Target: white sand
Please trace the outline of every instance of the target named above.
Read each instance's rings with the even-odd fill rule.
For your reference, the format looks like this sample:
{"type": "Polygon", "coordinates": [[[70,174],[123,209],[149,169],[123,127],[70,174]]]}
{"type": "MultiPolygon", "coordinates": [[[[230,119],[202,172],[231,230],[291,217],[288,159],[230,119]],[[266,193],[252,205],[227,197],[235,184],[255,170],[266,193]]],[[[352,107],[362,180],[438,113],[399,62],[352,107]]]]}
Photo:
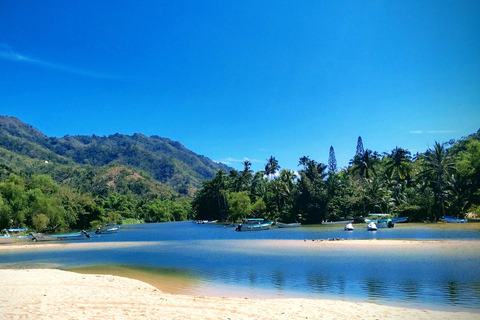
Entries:
{"type": "Polygon", "coordinates": [[[207,297],[167,294],[146,283],[137,280],[107,275],[89,275],[51,269],[24,269],[18,270],[0,269],[0,276],[2,284],[0,291],[0,319],[94,319],[98,318],[123,320],[124,319],[293,319],[480,319],[480,314],[461,312],[446,312],[411,309],[378,305],[367,303],[357,303],[329,300],[299,299],[256,299],[207,297]]]}

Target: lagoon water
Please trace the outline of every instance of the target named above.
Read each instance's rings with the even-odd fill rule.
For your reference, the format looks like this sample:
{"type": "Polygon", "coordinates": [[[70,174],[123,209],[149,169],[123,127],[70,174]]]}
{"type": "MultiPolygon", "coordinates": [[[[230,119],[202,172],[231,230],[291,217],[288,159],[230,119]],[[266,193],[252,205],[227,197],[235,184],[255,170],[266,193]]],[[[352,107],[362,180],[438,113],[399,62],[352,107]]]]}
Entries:
{"type": "Polygon", "coordinates": [[[134,277],[158,286],[165,291],[190,294],[272,298],[295,297],[371,302],[390,305],[438,310],[480,312],[480,252],[439,250],[430,250],[426,252],[412,251],[397,247],[377,247],[373,250],[349,246],[330,247],[326,250],[310,250],[301,246],[274,246],[282,240],[296,240],[296,244],[336,238],[352,241],[359,239],[454,240],[469,241],[480,241],[480,224],[397,224],[394,228],[368,232],[363,224],[355,225],[356,230],[352,232],[343,232],[343,225],[312,226],[290,229],[273,228],[267,231],[249,232],[235,232],[232,227],[211,224],[199,225],[189,222],[174,222],[123,226],[118,234],[94,236],[82,242],[112,244],[107,246],[65,246],[49,249],[44,246],[25,250],[0,250],[0,268],[57,268],[82,272],[106,273],[134,277]]]}

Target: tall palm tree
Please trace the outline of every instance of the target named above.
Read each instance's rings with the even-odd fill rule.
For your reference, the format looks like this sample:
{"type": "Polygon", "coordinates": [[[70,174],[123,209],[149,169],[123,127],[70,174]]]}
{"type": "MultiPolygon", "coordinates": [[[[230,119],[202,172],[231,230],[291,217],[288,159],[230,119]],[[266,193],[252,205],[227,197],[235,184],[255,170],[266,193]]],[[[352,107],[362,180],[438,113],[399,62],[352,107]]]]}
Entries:
{"type": "Polygon", "coordinates": [[[398,184],[401,180],[405,180],[407,176],[411,173],[410,161],[411,159],[410,153],[407,149],[400,148],[397,146],[390,154],[386,154],[387,160],[387,174],[391,177],[395,177],[398,184]]]}
{"type": "Polygon", "coordinates": [[[436,188],[436,196],[438,203],[438,211],[435,220],[439,219],[445,200],[445,195],[446,179],[456,170],[453,158],[445,147],[445,145],[435,142],[434,147],[427,150],[427,152],[422,156],[423,166],[423,170],[422,174],[426,177],[430,177],[436,188]]]}
{"type": "Polygon", "coordinates": [[[352,166],[352,173],[357,174],[360,179],[361,190],[362,194],[363,210],[363,214],[366,215],[366,181],[376,174],[375,170],[374,165],[379,161],[377,153],[367,149],[363,152],[358,152],[355,156],[350,162],[352,166]]]}
{"type": "Polygon", "coordinates": [[[217,201],[217,203],[222,221],[226,219],[226,214],[224,211],[227,207],[225,194],[227,186],[226,187],[228,177],[226,171],[223,169],[221,169],[216,172],[215,178],[213,180],[213,185],[215,189],[215,194],[217,201]]]}
{"type": "Polygon", "coordinates": [[[352,169],[354,173],[358,173],[361,178],[369,179],[371,176],[376,174],[374,166],[375,163],[378,162],[378,154],[368,149],[363,152],[359,153],[349,163],[354,166],[352,169]]]}
{"type": "Polygon", "coordinates": [[[268,161],[266,165],[265,166],[265,172],[268,176],[270,179],[272,174],[273,176],[280,168],[280,166],[278,164],[278,160],[274,159],[276,158],[272,156],[266,161],[268,161]]]}
{"type": "Polygon", "coordinates": [[[245,191],[249,189],[252,179],[252,170],[250,170],[251,164],[252,163],[248,160],[246,160],[243,162],[244,166],[244,170],[240,172],[241,178],[242,190],[245,191]]]}

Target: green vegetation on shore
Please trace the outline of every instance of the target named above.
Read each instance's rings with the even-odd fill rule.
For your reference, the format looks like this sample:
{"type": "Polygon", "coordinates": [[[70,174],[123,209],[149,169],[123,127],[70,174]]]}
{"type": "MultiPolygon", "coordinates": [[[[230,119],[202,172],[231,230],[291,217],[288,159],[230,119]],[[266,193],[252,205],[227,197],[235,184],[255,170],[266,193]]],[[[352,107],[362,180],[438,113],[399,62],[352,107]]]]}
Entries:
{"type": "Polygon", "coordinates": [[[244,170],[236,171],[185,149],[180,143],[157,137],[115,135],[107,137],[85,136],[49,138],[36,129],[15,118],[0,116],[0,229],[12,227],[26,227],[41,232],[57,232],[75,229],[90,229],[107,222],[132,223],[177,221],[190,219],[237,220],[244,217],[259,217],[286,222],[320,223],[325,220],[338,220],[364,216],[371,212],[389,213],[393,216],[408,216],[411,221],[436,221],[444,214],[462,218],[468,212],[480,213],[480,132],[461,140],[439,143],[422,154],[413,155],[407,150],[397,147],[391,153],[381,155],[368,149],[364,150],[362,140],[358,140],[356,152],[347,168],[338,171],[333,146],[327,165],[304,156],[299,159],[300,170],[296,172],[286,169],[281,170],[279,162],[272,156],[268,159],[264,171],[252,172],[250,161],[244,161],[244,170]]]}
{"type": "Polygon", "coordinates": [[[406,149],[395,147],[391,152],[382,155],[369,149],[364,150],[362,139],[358,139],[356,152],[346,169],[337,170],[334,148],[331,146],[328,165],[313,160],[306,156],[299,158],[300,170],[296,173],[287,169],[282,170],[277,160],[273,157],[267,160],[264,171],[254,172],[250,170],[251,162],[245,161],[243,170],[239,172],[232,170],[228,173],[224,170],[217,171],[215,178],[205,181],[195,197],[192,206],[196,219],[213,219],[234,221],[246,217],[262,217],[271,221],[317,223],[327,220],[331,221],[364,217],[371,213],[387,213],[393,216],[408,216],[410,221],[438,221],[443,214],[462,218],[469,212],[480,214],[480,131],[460,140],[438,143],[424,153],[413,155],[406,149]]]}

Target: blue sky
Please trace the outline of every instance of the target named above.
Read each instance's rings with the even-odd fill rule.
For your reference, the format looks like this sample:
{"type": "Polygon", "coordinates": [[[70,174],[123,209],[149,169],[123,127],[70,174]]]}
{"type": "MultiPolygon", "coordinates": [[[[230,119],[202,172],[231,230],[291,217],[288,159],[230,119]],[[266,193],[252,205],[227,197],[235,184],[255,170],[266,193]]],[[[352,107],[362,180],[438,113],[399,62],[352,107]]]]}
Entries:
{"type": "Polygon", "coordinates": [[[327,164],[330,146],[334,147],[339,168],[345,167],[354,155],[358,136],[362,137],[364,147],[381,153],[389,152],[397,146],[416,152],[424,152],[437,141],[442,142],[463,137],[480,130],[480,1],[121,1],[36,1],[1,0],[0,8],[0,114],[17,117],[49,136],[131,134],[157,135],[179,141],[192,151],[241,169],[243,160],[250,159],[253,171],[262,170],[268,158],[274,155],[282,168],[296,170],[299,158],[305,156],[327,164]]]}

